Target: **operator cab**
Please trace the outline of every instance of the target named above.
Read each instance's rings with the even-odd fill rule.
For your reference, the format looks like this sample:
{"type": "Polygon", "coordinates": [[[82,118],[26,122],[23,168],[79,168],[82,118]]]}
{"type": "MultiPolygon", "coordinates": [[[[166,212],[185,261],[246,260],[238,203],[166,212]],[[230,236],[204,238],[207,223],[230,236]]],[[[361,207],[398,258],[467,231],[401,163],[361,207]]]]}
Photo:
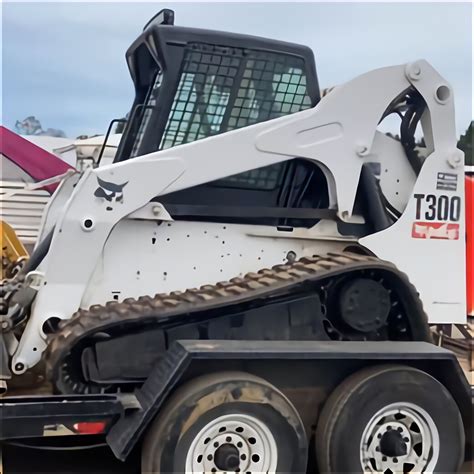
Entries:
{"type": "Polygon", "coordinates": [[[161,10],[145,27],[143,32],[128,49],[126,58],[135,89],[135,98],[130,117],[117,153],[115,161],[121,161],[271,119],[315,106],[320,98],[313,53],[309,47],[245,35],[174,26],[174,13],[170,10],[161,10]]]}
{"type": "MultiPolygon", "coordinates": [[[[306,46],[246,35],[174,26],[174,11],[162,10],[148,22],[143,31],[126,52],[126,58],[135,89],[135,99],[120,142],[114,162],[119,162],[315,107],[321,99],[313,52],[306,46]]],[[[353,210],[357,223],[345,223],[336,217],[336,203],[329,199],[334,193],[325,171],[315,161],[296,158],[230,176],[155,198],[163,204],[174,219],[288,227],[312,227],[321,219],[335,219],[341,235],[362,236],[388,228],[398,217],[400,213],[390,212],[378,179],[370,168],[363,171],[353,210]],[[332,213],[300,211],[307,210],[328,210],[332,213]]],[[[420,162],[414,151],[414,131],[423,110],[422,104],[411,90],[412,96],[402,97],[384,116],[395,112],[400,116],[404,112],[401,129],[401,142],[414,169],[419,170],[420,162]]]]}
{"type": "MultiPolygon", "coordinates": [[[[122,161],[300,111],[314,106],[321,100],[313,52],[305,46],[245,35],[174,26],[174,13],[170,10],[162,10],[145,27],[143,32],[127,51],[126,58],[135,87],[135,100],[114,162],[122,161]]],[[[160,202],[175,210],[171,215],[176,219],[286,226],[299,224],[308,227],[317,223],[315,219],[297,220],[263,216],[255,218],[255,208],[327,208],[329,203],[327,183],[323,171],[313,162],[296,159],[268,166],[159,197],[160,202]],[[189,204],[212,207],[216,210],[208,209],[205,216],[184,211],[189,204]],[[236,217],[230,213],[229,206],[243,208],[236,217]]]]}

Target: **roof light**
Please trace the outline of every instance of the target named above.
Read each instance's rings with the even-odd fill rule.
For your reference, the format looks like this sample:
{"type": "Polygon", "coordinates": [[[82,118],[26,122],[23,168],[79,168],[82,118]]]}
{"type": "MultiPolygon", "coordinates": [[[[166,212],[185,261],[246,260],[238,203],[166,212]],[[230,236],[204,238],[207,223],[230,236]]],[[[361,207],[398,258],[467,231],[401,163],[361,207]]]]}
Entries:
{"type": "Polygon", "coordinates": [[[153,24],[158,25],[174,25],[174,11],[170,9],[162,9],[154,16],[147,22],[143,29],[144,30],[146,30],[149,26],[153,24]]]}

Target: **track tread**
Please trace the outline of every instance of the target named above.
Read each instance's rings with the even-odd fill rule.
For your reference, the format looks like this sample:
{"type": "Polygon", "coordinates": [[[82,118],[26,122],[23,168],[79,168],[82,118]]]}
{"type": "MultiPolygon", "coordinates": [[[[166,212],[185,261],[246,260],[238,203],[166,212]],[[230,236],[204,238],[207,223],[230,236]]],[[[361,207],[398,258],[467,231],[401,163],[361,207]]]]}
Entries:
{"type": "MultiPolygon", "coordinates": [[[[115,301],[108,302],[104,305],[94,305],[87,309],[80,309],[69,320],[60,322],[58,331],[49,336],[45,357],[48,377],[53,381],[58,379],[63,361],[79,341],[96,333],[120,325],[125,328],[128,323],[148,322],[166,319],[199,311],[232,305],[258,298],[261,299],[287,292],[298,285],[323,279],[350,271],[362,269],[379,269],[395,273],[413,296],[418,294],[405,275],[392,264],[370,256],[343,252],[302,258],[292,263],[276,265],[270,269],[266,268],[213,285],[206,284],[196,288],[151,296],[142,296],[138,298],[127,298],[121,302],[115,301]]],[[[415,311],[423,315],[427,327],[427,322],[420,300],[416,298],[418,306],[415,311]]]]}

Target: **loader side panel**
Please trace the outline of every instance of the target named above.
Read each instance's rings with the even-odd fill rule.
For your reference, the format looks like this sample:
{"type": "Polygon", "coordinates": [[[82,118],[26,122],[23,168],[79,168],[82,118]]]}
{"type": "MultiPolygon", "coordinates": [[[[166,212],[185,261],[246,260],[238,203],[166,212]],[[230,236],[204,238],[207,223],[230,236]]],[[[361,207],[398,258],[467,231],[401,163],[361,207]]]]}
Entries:
{"type": "Polygon", "coordinates": [[[466,281],[467,303],[467,314],[474,317],[474,229],[474,176],[466,176],[465,181],[466,220],[466,281]]]}
{"type": "Polygon", "coordinates": [[[445,158],[445,153],[432,153],[425,162],[416,182],[407,206],[399,220],[388,228],[363,238],[358,241],[380,258],[391,262],[408,275],[419,292],[430,323],[435,324],[466,324],[466,260],[464,192],[464,173],[462,168],[453,169],[445,158]]]}

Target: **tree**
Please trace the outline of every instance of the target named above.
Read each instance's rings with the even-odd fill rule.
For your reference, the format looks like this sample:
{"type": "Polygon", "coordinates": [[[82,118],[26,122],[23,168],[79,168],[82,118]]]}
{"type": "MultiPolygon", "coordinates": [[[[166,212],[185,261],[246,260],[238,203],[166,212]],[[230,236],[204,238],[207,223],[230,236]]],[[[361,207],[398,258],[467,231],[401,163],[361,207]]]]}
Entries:
{"type": "Polygon", "coordinates": [[[465,164],[470,166],[474,166],[473,149],[473,139],[474,141],[473,132],[473,127],[474,121],[471,121],[469,126],[464,135],[461,135],[460,139],[458,142],[458,148],[462,150],[465,154],[465,164]]]}
{"type": "Polygon", "coordinates": [[[25,135],[47,136],[60,137],[66,137],[66,134],[62,130],[49,128],[45,132],[42,128],[40,121],[34,116],[30,116],[25,119],[21,121],[16,120],[15,126],[15,130],[18,134],[25,135]]]}

